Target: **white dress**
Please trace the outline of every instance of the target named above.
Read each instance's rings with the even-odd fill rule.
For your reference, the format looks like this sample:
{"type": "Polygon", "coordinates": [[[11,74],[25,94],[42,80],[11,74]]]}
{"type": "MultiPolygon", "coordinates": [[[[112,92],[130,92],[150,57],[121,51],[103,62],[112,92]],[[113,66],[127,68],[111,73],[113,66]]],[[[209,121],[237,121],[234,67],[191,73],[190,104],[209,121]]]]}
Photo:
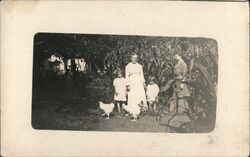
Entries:
{"type": "Polygon", "coordinates": [[[155,101],[159,93],[159,88],[157,84],[151,84],[153,85],[149,84],[147,87],[146,95],[147,97],[147,101],[155,101]]]}
{"type": "Polygon", "coordinates": [[[64,75],[65,73],[65,65],[63,60],[60,60],[59,67],[58,75],[64,75]]]}
{"type": "Polygon", "coordinates": [[[71,65],[71,59],[67,59],[67,69],[70,69],[71,65]]]}
{"type": "Polygon", "coordinates": [[[85,67],[86,63],[84,60],[85,59],[79,59],[78,61],[79,65],[79,69],[77,69],[81,72],[84,72],[85,71],[85,67]]]}
{"type": "Polygon", "coordinates": [[[126,77],[126,85],[128,85],[130,86],[130,90],[128,93],[128,105],[134,106],[136,107],[143,102],[142,106],[143,105],[146,109],[147,107],[146,98],[144,86],[145,79],[144,78],[143,70],[141,65],[137,63],[128,63],[128,64],[125,69],[126,77]]]}
{"type": "Polygon", "coordinates": [[[114,90],[115,88],[114,100],[117,101],[126,101],[126,82],[125,78],[116,78],[113,82],[114,90]]]}

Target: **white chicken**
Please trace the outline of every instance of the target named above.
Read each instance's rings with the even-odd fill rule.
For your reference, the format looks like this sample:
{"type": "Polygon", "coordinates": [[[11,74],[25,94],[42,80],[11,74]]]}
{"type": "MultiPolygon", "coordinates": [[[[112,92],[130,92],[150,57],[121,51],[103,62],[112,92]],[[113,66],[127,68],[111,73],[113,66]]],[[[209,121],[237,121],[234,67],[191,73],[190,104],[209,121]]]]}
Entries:
{"type": "Polygon", "coordinates": [[[100,101],[99,104],[100,110],[101,108],[104,112],[102,115],[102,116],[107,115],[107,118],[105,119],[109,119],[109,116],[111,112],[112,112],[114,108],[114,104],[113,103],[107,104],[104,103],[100,101]]]}
{"type": "Polygon", "coordinates": [[[141,109],[139,105],[131,106],[132,105],[127,105],[123,104],[123,109],[131,114],[133,117],[132,121],[136,121],[137,120],[139,115],[141,111],[141,109]]]}

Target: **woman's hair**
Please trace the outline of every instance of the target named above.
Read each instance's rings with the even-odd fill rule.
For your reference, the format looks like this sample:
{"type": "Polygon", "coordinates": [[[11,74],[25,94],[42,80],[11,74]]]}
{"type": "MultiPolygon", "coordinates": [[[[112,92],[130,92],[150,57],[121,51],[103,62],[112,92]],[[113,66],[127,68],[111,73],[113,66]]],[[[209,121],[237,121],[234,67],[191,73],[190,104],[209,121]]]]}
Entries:
{"type": "Polygon", "coordinates": [[[151,74],[148,78],[149,81],[153,81],[154,82],[155,81],[155,77],[152,75],[151,74]]]}
{"type": "Polygon", "coordinates": [[[138,58],[138,54],[134,52],[130,54],[130,58],[134,57],[132,56],[137,56],[138,58]]]}
{"type": "Polygon", "coordinates": [[[179,52],[175,52],[174,55],[177,55],[181,57],[181,53],[179,52]]]}
{"type": "Polygon", "coordinates": [[[122,70],[119,68],[117,68],[116,71],[116,76],[118,76],[118,74],[122,74],[122,70]]]}
{"type": "Polygon", "coordinates": [[[182,58],[183,58],[183,54],[180,52],[176,52],[175,51],[174,56],[177,55],[182,58]]]}

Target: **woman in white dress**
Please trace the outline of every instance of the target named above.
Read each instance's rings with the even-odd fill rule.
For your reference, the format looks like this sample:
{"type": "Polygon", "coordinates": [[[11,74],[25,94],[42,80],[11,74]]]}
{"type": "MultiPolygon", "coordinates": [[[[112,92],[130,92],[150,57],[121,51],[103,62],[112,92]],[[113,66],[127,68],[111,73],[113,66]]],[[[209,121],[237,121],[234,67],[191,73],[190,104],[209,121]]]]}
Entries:
{"type": "Polygon", "coordinates": [[[146,86],[144,77],[143,70],[142,66],[138,63],[137,62],[137,58],[138,58],[136,54],[133,54],[131,57],[131,62],[127,64],[126,69],[125,67],[126,83],[128,94],[128,106],[133,107],[131,108],[136,108],[139,106],[137,105],[142,105],[145,110],[148,108],[147,105],[146,101],[145,86],[146,86]]]}

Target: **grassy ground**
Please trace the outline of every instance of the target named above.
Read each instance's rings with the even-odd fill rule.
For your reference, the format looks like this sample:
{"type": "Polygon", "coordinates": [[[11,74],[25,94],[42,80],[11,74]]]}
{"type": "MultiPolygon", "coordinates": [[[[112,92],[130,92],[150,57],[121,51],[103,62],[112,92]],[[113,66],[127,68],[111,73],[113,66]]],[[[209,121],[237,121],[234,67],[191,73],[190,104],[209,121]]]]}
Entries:
{"type": "MultiPolygon", "coordinates": [[[[65,90],[58,88],[51,88],[51,86],[45,86],[41,84],[39,88],[38,85],[34,91],[33,89],[32,112],[32,124],[33,128],[37,129],[56,130],[73,130],[96,131],[102,131],[143,132],[172,132],[162,125],[156,125],[156,118],[152,116],[148,115],[141,116],[136,122],[131,121],[131,118],[126,116],[122,116],[118,113],[116,107],[111,115],[109,120],[105,119],[107,118],[100,115],[103,113],[99,108],[98,101],[111,102],[113,97],[112,89],[108,88],[94,88],[91,86],[86,87],[84,91],[83,95],[72,97],[70,98],[62,92],[65,90]]],[[[194,132],[209,132],[211,129],[212,123],[208,121],[196,121],[194,128],[194,132]]],[[[170,114],[163,117],[165,121],[171,118],[170,114]]]]}
{"type": "MultiPolygon", "coordinates": [[[[33,100],[32,123],[33,128],[38,129],[48,129],[65,130],[69,130],[108,131],[121,131],[144,132],[163,132],[166,130],[164,126],[156,126],[155,117],[147,115],[141,116],[139,120],[134,123],[129,116],[122,115],[118,113],[116,107],[111,115],[109,120],[105,119],[107,118],[100,115],[104,112],[99,109],[98,102],[107,100],[106,95],[110,93],[108,89],[88,89],[88,92],[85,97],[78,97],[73,99],[61,101],[55,99],[45,100],[44,99],[49,97],[39,95],[40,99],[33,100]]],[[[50,94],[47,92],[48,96],[50,94]]]]}
{"type": "Polygon", "coordinates": [[[131,121],[131,117],[123,116],[114,111],[108,120],[104,117],[101,116],[101,111],[98,109],[88,109],[87,111],[79,113],[75,113],[66,109],[59,112],[55,112],[55,107],[47,107],[49,108],[37,110],[32,113],[37,116],[34,116],[32,123],[34,128],[39,129],[45,129],[68,130],[75,130],[98,131],[121,131],[144,132],[165,132],[165,126],[160,126],[156,127],[155,118],[147,115],[143,116],[139,120],[135,122],[131,121]]]}

